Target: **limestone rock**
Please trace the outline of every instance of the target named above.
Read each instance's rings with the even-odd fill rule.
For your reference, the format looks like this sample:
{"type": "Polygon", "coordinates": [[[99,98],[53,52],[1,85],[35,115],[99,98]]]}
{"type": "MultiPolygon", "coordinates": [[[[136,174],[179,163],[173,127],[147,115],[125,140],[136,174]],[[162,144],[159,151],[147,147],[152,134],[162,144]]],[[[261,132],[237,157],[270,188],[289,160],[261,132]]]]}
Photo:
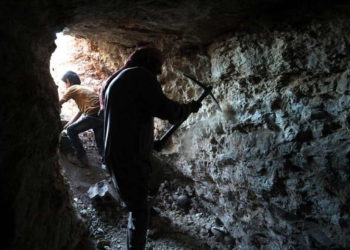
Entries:
{"type": "Polygon", "coordinates": [[[121,201],[119,196],[112,184],[112,182],[107,180],[103,180],[90,187],[88,191],[88,195],[91,200],[97,205],[102,206],[104,206],[112,204],[119,204],[121,201]]]}

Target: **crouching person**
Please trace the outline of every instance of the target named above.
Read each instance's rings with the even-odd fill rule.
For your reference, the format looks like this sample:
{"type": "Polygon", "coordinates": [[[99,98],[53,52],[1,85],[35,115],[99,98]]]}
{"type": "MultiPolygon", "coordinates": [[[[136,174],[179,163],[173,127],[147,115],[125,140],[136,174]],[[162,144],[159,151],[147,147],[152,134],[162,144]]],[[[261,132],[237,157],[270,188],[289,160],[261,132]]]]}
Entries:
{"type": "Polygon", "coordinates": [[[63,127],[67,130],[67,135],[75,150],[76,158],[81,166],[89,167],[88,159],[86,155],[86,152],[79,138],[79,134],[90,129],[93,130],[98,151],[101,156],[103,155],[103,117],[100,117],[99,113],[100,107],[98,94],[88,87],[79,85],[81,82],[79,76],[75,72],[69,71],[63,75],[62,80],[66,85],[67,90],[58,103],[61,105],[71,99],[73,99],[79,108],[79,112],[63,127]]]}

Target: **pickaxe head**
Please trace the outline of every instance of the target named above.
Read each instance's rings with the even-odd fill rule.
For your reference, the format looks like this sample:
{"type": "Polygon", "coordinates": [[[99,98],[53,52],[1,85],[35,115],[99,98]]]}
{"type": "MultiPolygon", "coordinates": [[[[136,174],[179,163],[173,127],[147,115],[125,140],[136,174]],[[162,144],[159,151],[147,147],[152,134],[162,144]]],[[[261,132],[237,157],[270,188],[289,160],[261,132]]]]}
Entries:
{"type": "Polygon", "coordinates": [[[210,95],[215,103],[216,103],[217,107],[221,112],[222,110],[220,106],[219,103],[212,93],[211,90],[212,90],[212,86],[207,86],[195,79],[191,76],[184,73],[183,72],[184,76],[185,76],[190,79],[204,89],[204,91],[197,101],[200,102],[207,96],[210,95]]]}

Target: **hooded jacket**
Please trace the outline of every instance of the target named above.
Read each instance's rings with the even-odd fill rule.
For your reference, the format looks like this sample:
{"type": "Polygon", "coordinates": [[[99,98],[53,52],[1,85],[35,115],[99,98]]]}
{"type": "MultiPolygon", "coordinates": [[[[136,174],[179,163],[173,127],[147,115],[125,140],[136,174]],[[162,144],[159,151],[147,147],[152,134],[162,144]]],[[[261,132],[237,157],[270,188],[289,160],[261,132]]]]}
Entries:
{"type": "MultiPolygon", "coordinates": [[[[121,172],[130,171],[122,168],[130,168],[129,163],[136,162],[143,162],[148,161],[153,147],[153,141],[154,129],[153,118],[157,117],[164,120],[168,120],[172,123],[182,120],[188,115],[188,108],[185,104],[181,104],[171,100],[165,96],[157,79],[155,74],[143,67],[132,67],[123,70],[112,80],[106,89],[105,94],[105,157],[107,164],[112,165],[114,172],[121,172]]],[[[139,170],[135,169],[133,172],[139,170]]]]}

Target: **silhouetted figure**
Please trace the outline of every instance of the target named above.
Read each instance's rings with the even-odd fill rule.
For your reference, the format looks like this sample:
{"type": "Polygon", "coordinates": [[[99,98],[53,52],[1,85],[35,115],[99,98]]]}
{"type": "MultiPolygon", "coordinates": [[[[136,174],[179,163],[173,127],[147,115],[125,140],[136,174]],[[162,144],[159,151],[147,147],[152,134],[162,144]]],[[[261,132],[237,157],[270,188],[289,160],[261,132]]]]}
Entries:
{"type": "Polygon", "coordinates": [[[75,72],[69,71],[63,75],[62,80],[66,85],[67,90],[59,102],[61,105],[72,98],[76,103],[80,111],[63,127],[67,129],[67,134],[76,152],[77,158],[83,166],[89,166],[85,150],[79,138],[79,134],[90,129],[93,129],[95,137],[96,144],[100,155],[103,156],[103,118],[99,114],[100,107],[98,94],[88,87],[80,85],[80,78],[75,72]]]}
{"type": "Polygon", "coordinates": [[[188,104],[181,104],[167,98],[163,93],[159,82],[156,77],[161,71],[163,60],[161,53],[158,49],[150,47],[141,47],[134,51],[130,56],[124,67],[115,73],[107,82],[102,94],[105,98],[105,158],[107,166],[118,189],[121,197],[126,204],[129,211],[128,234],[128,249],[144,249],[146,242],[146,235],[149,219],[149,184],[152,167],[150,163],[150,158],[153,147],[153,135],[154,129],[153,118],[156,117],[167,120],[173,123],[186,119],[190,113],[199,111],[200,103],[192,102],[188,104]]]}

